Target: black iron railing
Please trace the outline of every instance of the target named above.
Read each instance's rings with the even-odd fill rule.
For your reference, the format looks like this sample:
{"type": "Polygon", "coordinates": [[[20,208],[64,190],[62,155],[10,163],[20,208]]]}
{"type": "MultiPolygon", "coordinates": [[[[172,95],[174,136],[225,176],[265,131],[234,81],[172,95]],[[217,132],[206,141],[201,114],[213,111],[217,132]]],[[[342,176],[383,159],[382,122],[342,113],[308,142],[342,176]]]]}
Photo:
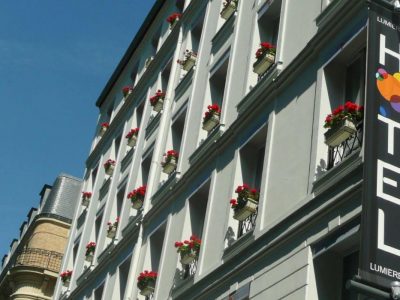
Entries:
{"type": "Polygon", "coordinates": [[[244,235],[248,232],[254,230],[258,213],[258,207],[256,211],[257,212],[255,212],[244,220],[239,222],[238,237],[239,238],[244,235]]]}
{"type": "Polygon", "coordinates": [[[54,251],[43,250],[45,249],[29,248],[31,249],[25,249],[21,251],[18,255],[16,259],[15,266],[27,266],[40,268],[58,273],[60,269],[63,256],[62,254],[54,251]]]}
{"type": "Polygon", "coordinates": [[[197,259],[196,259],[191,263],[189,264],[184,266],[183,279],[190,278],[188,277],[194,276],[197,270],[197,259]]]}
{"type": "Polygon", "coordinates": [[[351,136],[339,145],[334,147],[329,147],[328,154],[328,163],[327,168],[328,170],[332,168],[341,162],[352,153],[360,149],[361,149],[363,138],[363,122],[361,122],[356,125],[357,132],[351,136]]]}

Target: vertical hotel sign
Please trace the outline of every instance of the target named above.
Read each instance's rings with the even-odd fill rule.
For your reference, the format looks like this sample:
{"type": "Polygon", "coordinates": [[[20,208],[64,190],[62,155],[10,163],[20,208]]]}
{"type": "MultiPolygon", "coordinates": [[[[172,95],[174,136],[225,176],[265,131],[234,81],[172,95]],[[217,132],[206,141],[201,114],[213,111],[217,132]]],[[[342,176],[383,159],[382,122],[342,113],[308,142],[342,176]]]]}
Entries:
{"type": "Polygon", "coordinates": [[[364,183],[362,229],[360,252],[360,275],[362,279],[389,288],[392,281],[400,281],[400,14],[393,11],[392,6],[377,0],[371,0],[369,4],[368,43],[367,80],[367,91],[365,109],[364,183]]]}

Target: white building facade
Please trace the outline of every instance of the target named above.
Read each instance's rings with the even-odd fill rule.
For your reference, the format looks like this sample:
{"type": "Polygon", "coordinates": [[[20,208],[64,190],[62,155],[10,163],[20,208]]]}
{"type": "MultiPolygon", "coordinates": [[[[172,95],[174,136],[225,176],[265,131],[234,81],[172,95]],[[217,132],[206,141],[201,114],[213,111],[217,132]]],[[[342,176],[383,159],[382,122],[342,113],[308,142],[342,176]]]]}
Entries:
{"type": "Polygon", "coordinates": [[[62,268],[73,271],[68,288],[59,279],[54,299],[161,299],[359,299],[356,293],[345,288],[346,281],[357,275],[363,163],[363,121],[357,123],[355,132],[339,144],[328,146],[325,142],[325,116],[348,100],[362,106],[364,98],[368,10],[365,1],[333,0],[242,0],[225,2],[221,0],[158,0],[97,101],[100,112],[96,132],[86,166],[82,192],[90,193],[84,204],[77,207],[62,268]],[[201,240],[200,250],[192,262],[183,265],[174,242],[187,240],[194,234],[201,240]],[[231,208],[230,199],[240,200],[235,190],[244,183],[259,193],[252,205],[247,215],[243,207],[231,208]],[[145,297],[137,285],[137,277],[145,270],[158,272],[154,291],[145,297]],[[254,56],[262,41],[277,46],[269,63],[254,56]],[[146,191],[142,208],[134,208],[128,194],[145,185],[146,191]],[[208,106],[218,104],[221,111],[214,124],[202,124],[208,106]],[[171,150],[178,152],[175,166],[168,170],[164,154],[171,150]],[[162,110],[148,101],[161,90],[162,110]],[[182,14],[171,26],[166,20],[173,12],[182,14]],[[139,128],[135,141],[127,139],[126,135],[134,128],[139,128]],[[96,242],[95,251],[87,256],[86,244],[96,242]],[[106,223],[113,222],[120,218],[114,234],[106,223]],[[109,159],[116,161],[112,171],[103,166],[109,159]],[[254,68],[266,69],[256,74],[254,68]]]}

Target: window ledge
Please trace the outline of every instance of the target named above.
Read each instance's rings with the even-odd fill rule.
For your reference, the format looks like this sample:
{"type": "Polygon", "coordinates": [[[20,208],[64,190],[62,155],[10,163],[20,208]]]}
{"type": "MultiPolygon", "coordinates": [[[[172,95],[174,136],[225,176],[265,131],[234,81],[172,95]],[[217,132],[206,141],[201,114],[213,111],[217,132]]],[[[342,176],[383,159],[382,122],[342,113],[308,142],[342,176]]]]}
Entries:
{"type": "Polygon", "coordinates": [[[136,229],[137,231],[139,227],[141,222],[142,217],[142,213],[141,211],[135,216],[130,217],[127,225],[123,228],[122,232],[122,236],[124,237],[128,235],[131,235],[136,229]]]}
{"type": "Polygon", "coordinates": [[[108,178],[103,184],[100,189],[99,194],[99,199],[100,201],[104,198],[108,191],[111,183],[111,178],[108,178]]]}
{"type": "Polygon", "coordinates": [[[173,287],[171,295],[173,299],[177,298],[180,295],[185,291],[192,287],[194,282],[194,275],[191,276],[181,281],[180,281],[173,287]]]}
{"type": "Polygon", "coordinates": [[[189,158],[189,162],[192,166],[194,164],[203,158],[207,155],[210,149],[218,140],[222,135],[224,132],[224,126],[223,124],[219,124],[219,126],[214,129],[208,136],[198,147],[189,158]]]}
{"type": "Polygon", "coordinates": [[[316,24],[318,28],[324,27],[334,21],[335,18],[336,20],[340,11],[347,10],[347,9],[343,8],[350,2],[354,2],[356,4],[366,5],[363,1],[355,1],[339,0],[335,0],[329,4],[320,14],[316,19],[316,24]]]}
{"type": "Polygon", "coordinates": [[[232,14],[232,16],[227,20],[226,20],[219,30],[215,35],[212,40],[212,52],[215,53],[221,48],[224,43],[230,39],[232,34],[234,30],[234,25],[236,18],[236,16],[237,12],[236,12],[232,14]]]}
{"type": "Polygon", "coordinates": [[[107,257],[112,254],[112,252],[115,248],[118,242],[115,240],[113,240],[100,254],[98,257],[98,263],[100,263],[107,257]]]}
{"type": "Polygon", "coordinates": [[[258,86],[263,82],[267,82],[267,84],[272,83],[279,74],[279,71],[277,67],[279,63],[275,62],[266,72],[263,76],[251,90],[243,99],[237,106],[237,110],[239,114],[241,114],[246,111],[253,111],[255,106],[256,108],[255,101],[259,101],[259,97],[253,97],[253,93],[258,90],[259,90],[258,86]]]}
{"type": "Polygon", "coordinates": [[[124,158],[122,159],[121,164],[121,173],[124,172],[131,162],[132,160],[135,147],[132,147],[126,154],[124,158]]]}
{"type": "Polygon", "coordinates": [[[179,179],[177,177],[177,172],[174,172],[174,173],[170,175],[168,179],[164,182],[154,194],[151,201],[153,205],[157,203],[171,190],[172,190],[174,185],[176,184],[179,179]]]}
{"type": "Polygon", "coordinates": [[[191,69],[191,70],[187,72],[178,84],[175,89],[175,99],[179,99],[188,88],[191,85],[195,66],[191,69]]]}
{"type": "Polygon", "coordinates": [[[145,133],[145,139],[148,139],[158,126],[161,118],[162,113],[160,112],[151,119],[149,121],[146,128],[145,133]]]}
{"type": "Polygon", "coordinates": [[[243,250],[251,243],[254,241],[254,236],[253,234],[254,230],[251,230],[242,236],[232,244],[232,245],[225,249],[223,253],[223,257],[222,257],[224,262],[231,259],[238,254],[243,250]]]}
{"type": "Polygon", "coordinates": [[[363,164],[362,158],[360,155],[361,151],[359,150],[351,154],[341,162],[328,171],[319,178],[313,183],[313,194],[318,195],[324,191],[337,184],[341,180],[359,167],[363,164]]]}
{"type": "Polygon", "coordinates": [[[82,285],[80,284],[84,282],[85,281],[86,281],[94,267],[92,264],[91,266],[87,267],[77,279],[76,282],[77,286],[82,285]]]}

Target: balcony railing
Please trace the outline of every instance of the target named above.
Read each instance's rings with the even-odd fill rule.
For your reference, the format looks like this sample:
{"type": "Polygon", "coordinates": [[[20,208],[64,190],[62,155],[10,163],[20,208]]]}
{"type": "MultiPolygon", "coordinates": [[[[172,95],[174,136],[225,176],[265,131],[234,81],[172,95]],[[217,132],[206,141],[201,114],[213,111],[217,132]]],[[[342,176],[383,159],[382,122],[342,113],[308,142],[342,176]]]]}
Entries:
{"type": "Polygon", "coordinates": [[[44,250],[42,249],[31,248],[27,249],[21,251],[18,255],[14,266],[27,266],[40,268],[58,273],[60,269],[63,255],[60,253],[53,251],[44,250]]]}
{"type": "Polygon", "coordinates": [[[361,149],[363,138],[363,122],[361,122],[356,125],[357,132],[351,136],[339,145],[334,147],[329,147],[328,154],[328,164],[327,168],[328,170],[332,168],[341,162],[352,153],[360,149],[361,149]]]}
{"type": "Polygon", "coordinates": [[[239,238],[248,232],[252,231],[255,228],[257,216],[258,214],[258,208],[257,211],[252,214],[247,218],[244,220],[239,222],[238,238],[239,238]]]}
{"type": "Polygon", "coordinates": [[[189,264],[184,266],[183,275],[183,279],[190,278],[188,277],[194,276],[197,270],[197,266],[198,262],[196,258],[192,263],[189,264]]]}

